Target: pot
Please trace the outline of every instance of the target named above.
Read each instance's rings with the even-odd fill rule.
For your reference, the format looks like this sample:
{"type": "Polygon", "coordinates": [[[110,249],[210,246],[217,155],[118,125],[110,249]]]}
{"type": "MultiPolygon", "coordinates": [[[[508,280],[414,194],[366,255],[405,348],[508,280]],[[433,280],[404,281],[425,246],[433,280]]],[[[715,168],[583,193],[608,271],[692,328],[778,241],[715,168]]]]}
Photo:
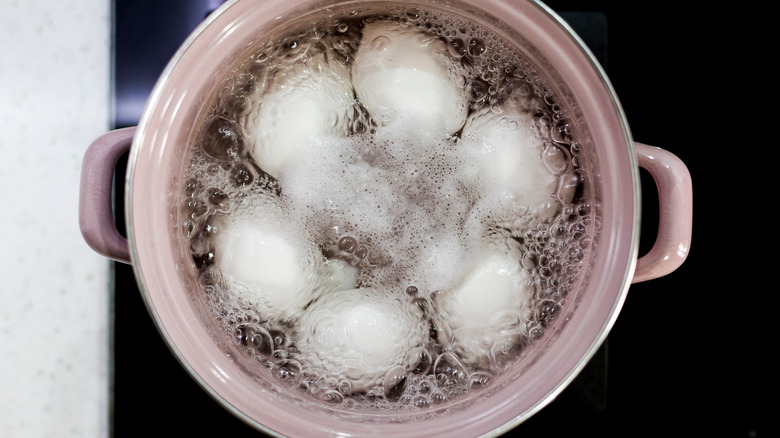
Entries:
{"type": "Polygon", "coordinates": [[[229,411],[261,431],[277,436],[481,436],[502,434],[542,409],[572,381],[605,339],[619,312],[631,283],[664,276],[683,264],[691,245],[691,179],[685,165],[670,152],[634,142],[618,100],[604,72],[571,29],[543,4],[531,1],[509,2],[490,0],[469,2],[421,0],[402,2],[410,7],[445,8],[480,22],[520,47],[555,80],[558,93],[576,108],[590,165],[588,193],[597,223],[586,271],[567,295],[565,303],[543,337],[522,353],[523,357],[482,391],[438,408],[406,412],[357,412],[309,401],[271,379],[260,378],[202,306],[193,277],[196,269],[183,241],[176,194],[183,191],[185,168],[194,133],[223,78],[258,38],[275,32],[292,20],[328,8],[333,11],[342,6],[363,7],[374,2],[242,0],[226,3],[203,22],[174,56],[154,88],[138,126],[109,132],[96,140],[87,151],[83,162],[79,221],[84,238],[95,251],[111,259],[132,264],[143,298],[160,332],[173,353],[194,379],[229,411]],[[647,169],[657,184],[659,196],[659,227],[655,246],[638,259],[640,212],[639,167],[647,169]],[[116,232],[111,206],[111,187],[116,160],[129,150],[131,155],[125,181],[127,238],[116,232]]]}

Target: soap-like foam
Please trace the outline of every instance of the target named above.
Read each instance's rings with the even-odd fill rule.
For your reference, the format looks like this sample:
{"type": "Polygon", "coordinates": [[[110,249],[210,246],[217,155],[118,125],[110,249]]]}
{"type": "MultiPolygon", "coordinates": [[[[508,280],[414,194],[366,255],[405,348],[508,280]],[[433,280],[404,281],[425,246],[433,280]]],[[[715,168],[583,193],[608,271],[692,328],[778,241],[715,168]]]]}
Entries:
{"type": "Polygon", "coordinates": [[[304,218],[307,227],[324,242],[334,242],[324,252],[352,259],[361,266],[357,284],[375,287],[395,287],[398,281],[412,282],[426,295],[445,286],[457,269],[453,262],[463,256],[465,235],[462,228],[471,206],[463,182],[462,161],[451,138],[422,141],[413,136],[405,137],[400,131],[378,130],[374,133],[314,142],[309,152],[283,180],[284,200],[295,215],[304,218]],[[366,256],[357,258],[357,251],[346,253],[337,247],[336,242],[348,235],[366,248],[366,256]]]}
{"type": "Polygon", "coordinates": [[[464,124],[468,109],[464,88],[453,79],[454,65],[445,64],[447,49],[443,42],[437,38],[424,34],[413,28],[403,27],[397,22],[387,20],[374,22],[364,27],[363,34],[352,68],[352,78],[358,99],[379,124],[385,125],[398,120],[405,121],[421,120],[431,126],[427,127],[436,133],[442,127],[446,133],[452,134],[460,130],[464,124]]]}

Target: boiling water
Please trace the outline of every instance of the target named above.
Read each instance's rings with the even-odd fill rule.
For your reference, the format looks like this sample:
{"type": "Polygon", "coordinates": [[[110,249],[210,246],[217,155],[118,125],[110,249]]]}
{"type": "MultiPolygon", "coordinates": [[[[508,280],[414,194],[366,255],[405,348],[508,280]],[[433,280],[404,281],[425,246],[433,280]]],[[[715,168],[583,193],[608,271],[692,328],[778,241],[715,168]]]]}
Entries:
{"type": "Polygon", "coordinates": [[[452,401],[483,387],[518,359],[559,313],[591,247],[592,211],[583,196],[585,171],[572,119],[541,75],[518,51],[476,24],[439,12],[400,10],[380,14],[343,13],[255,45],[245,61],[230,74],[207,114],[191,153],[181,211],[183,229],[199,278],[203,297],[220,326],[243,351],[274,377],[314,398],[359,409],[419,409],[452,401]]]}

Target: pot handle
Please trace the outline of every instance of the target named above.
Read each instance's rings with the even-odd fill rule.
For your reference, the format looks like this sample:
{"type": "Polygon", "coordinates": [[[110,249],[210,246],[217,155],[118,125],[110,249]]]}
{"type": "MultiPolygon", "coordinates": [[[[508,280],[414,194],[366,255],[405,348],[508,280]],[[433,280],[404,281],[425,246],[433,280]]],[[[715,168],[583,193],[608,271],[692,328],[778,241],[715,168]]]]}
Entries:
{"type": "Polygon", "coordinates": [[[677,156],[663,149],[635,143],[639,166],[647,170],[656,182],[659,197],[659,228],[655,243],[649,252],[638,259],[632,283],[636,283],[660,277],[671,273],[683,263],[689,253],[692,230],[692,185],[690,173],[685,165],[677,156]]]}
{"type": "Polygon", "coordinates": [[[113,260],[125,263],[131,263],[127,239],[118,232],[114,218],[112,204],[112,184],[116,165],[120,157],[130,149],[136,127],[130,127],[111,131],[101,136],[93,142],[87,150],[83,159],[80,186],[79,213],[79,220],[82,236],[90,247],[100,254],[113,260]]]}

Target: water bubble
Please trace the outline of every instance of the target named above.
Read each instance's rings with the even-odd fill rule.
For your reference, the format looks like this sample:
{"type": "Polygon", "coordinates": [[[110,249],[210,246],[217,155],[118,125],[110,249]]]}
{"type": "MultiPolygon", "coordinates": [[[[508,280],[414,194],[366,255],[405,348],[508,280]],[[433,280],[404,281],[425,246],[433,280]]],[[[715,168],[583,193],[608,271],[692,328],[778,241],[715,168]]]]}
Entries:
{"type": "Polygon", "coordinates": [[[541,338],[544,332],[544,331],[541,325],[535,324],[536,325],[531,325],[528,330],[528,334],[530,338],[537,340],[541,338]]]}
{"type": "Polygon", "coordinates": [[[245,345],[246,339],[246,328],[242,326],[241,327],[237,327],[233,332],[233,338],[235,342],[239,345],[245,345]]]}
{"type": "Polygon", "coordinates": [[[390,44],[391,40],[386,36],[382,35],[373,39],[371,43],[374,49],[381,50],[385,48],[390,44]]]}
{"type": "Polygon", "coordinates": [[[421,18],[422,14],[421,10],[417,8],[412,8],[408,10],[405,17],[411,21],[417,21],[421,18]]]}
{"type": "Polygon", "coordinates": [[[419,396],[414,398],[413,403],[415,407],[420,408],[425,408],[429,406],[429,402],[427,398],[422,396],[419,396]]]}
{"type": "Polygon", "coordinates": [[[464,41],[460,38],[453,38],[450,42],[448,46],[449,53],[454,57],[458,58],[466,55],[468,50],[464,41]]]}
{"type": "Polygon", "coordinates": [[[472,101],[476,102],[480,102],[485,100],[488,94],[489,85],[484,81],[479,79],[475,79],[469,83],[467,88],[472,101]]]}
{"type": "Polygon", "coordinates": [[[351,394],[353,390],[353,386],[351,381],[346,379],[339,381],[337,388],[338,387],[339,392],[343,394],[351,394]]]}
{"type": "Polygon", "coordinates": [[[344,400],[344,395],[339,392],[340,391],[334,390],[328,390],[319,395],[319,399],[326,402],[334,404],[341,404],[344,400]]]}
{"type": "Polygon", "coordinates": [[[467,378],[468,374],[465,367],[455,354],[451,352],[445,352],[437,357],[433,368],[433,372],[437,379],[446,382],[454,382],[458,384],[465,381],[467,378]]]}
{"type": "Polygon", "coordinates": [[[229,209],[228,206],[229,201],[229,197],[222,189],[213,187],[206,190],[207,195],[209,204],[212,206],[212,211],[218,213],[227,213],[229,209]]]}
{"type": "Polygon", "coordinates": [[[199,179],[193,178],[189,178],[185,184],[185,189],[184,194],[186,198],[191,198],[197,196],[200,192],[201,188],[201,184],[199,179]]]}
{"type": "Polygon", "coordinates": [[[344,251],[348,253],[354,253],[358,246],[358,243],[356,239],[349,236],[345,236],[340,239],[338,244],[339,250],[344,251]]]}
{"type": "Polygon", "coordinates": [[[469,379],[471,388],[481,388],[487,386],[492,379],[492,375],[486,372],[477,371],[471,374],[469,379]]]}
{"type": "Polygon", "coordinates": [[[451,334],[443,322],[436,318],[432,318],[429,322],[429,336],[440,345],[444,347],[448,347],[452,343],[451,334]]]}
{"type": "Polygon", "coordinates": [[[547,92],[549,93],[545,93],[543,97],[545,102],[551,107],[556,105],[555,99],[553,95],[554,94],[547,92]]]}
{"type": "Polygon", "coordinates": [[[270,356],[273,350],[273,342],[270,334],[264,327],[257,327],[251,335],[247,336],[246,345],[254,350],[256,353],[266,357],[270,356]]]}
{"type": "Polygon", "coordinates": [[[420,375],[425,375],[430,369],[432,362],[431,354],[423,347],[418,347],[409,351],[405,360],[405,362],[412,373],[420,375]]]}
{"type": "Polygon", "coordinates": [[[217,160],[225,161],[235,159],[245,154],[245,142],[239,127],[233,122],[222,117],[214,117],[207,125],[201,141],[201,150],[210,157],[217,160]]]}
{"type": "Polygon", "coordinates": [[[550,236],[555,237],[562,237],[565,233],[565,228],[562,224],[556,223],[552,223],[554,224],[551,224],[549,232],[550,236]]]}
{"type": "Polygon", "coordinates": [[[301,371],[302,367],[301,363],[295,360],[290,359],[286,359],[278,363],[275,369],[275,373],[276,377],[283,381],[293,381],[297,379],[301,371]]]}
{"type": "Polygon", "coordinates": [[[254,175],[250,168],[244,164],[239,162],[234,165],[232,170],[233,172],[233,181],[234,185],[238,188],[243,188],[248,186],[252,183],[254,179],[254,175]]]}
{"type": "Polygon", "coordinates": [[[198,198],[191,198],[186,201],[185,206],[189,218],[197,220],[205,215],[208,211],[208,207],[198,198]]]}
{"type": "Polygon", "coordinates": [[[560,304],[553,300],[549,299],[543,300],[537,304],[536,312],[537,310],[537,318],[540,322],[540,324],[544,327],[548,326],[559,312],[561,308],[560,304]]]}
{"type": "Polygon", "coordinates": [[[418,388],[419,393],[423,394],[427,394],[431,392],[434,386],[434,385],[431,381],[426,378],[426,379],[421,381],[419,384],[419,390],[418,388]]]}
{"type": "Polygon", "coordinates": [[[364,259],[369,253],[368,247],[364,245],[359,245],[355,251],[355,255],[360,259],[364,259]]]}
{"type": "Polygon", "coordinates": [[[580,186],[582,182],[582,176],[577,172],[572,172],[561,176],[557,190],[557,196],[560,201],[565,204],[572,202],[575,196],[577,190],[580,186]]]}
{"type": "Polygon", "coordinates": [[[288,346],[288,338],[284,331],[277,329],[272,329],[269,333],[273,341],[273,345],[277,348],[284,347],[288,346]]]}
{"type": "Polygon", "coordinates": [[[555,175],[561,174],[567,169],[569,164],[568,155],[563,148],[558,147],[552,144],[547,144],[542,153],[542,161],[549,172],[555,175]]]}
{"type": "Polygon", "coordinates": [[[330,376],[325,379],[325,386],[332,389],[336,389],[338,385],[338,380],[335,376],[330,376]]]}
{"type": "Polygon", "coordinates": [[[468,46],[468,51],[471,56],[479,56],[485,53],[487,49],[485,42],[481,38],[470,38],[468,46]]]}
{"type": "MultiPolygon", "coordinates": [[[[555,142],[561,144],[569,144],[572,140],[571,132],[573,127],[568,123],[559,122],[550,127],[550,138],[555,142]]],[[[558,112],[555,113],[553,118],[556,119],[563,117],[562,113],[558,112]]]]}
{"type": "Polygon", "coordinates": [[[383,386],[385,397],[389,399],[396,399],[403,391],[406,380],[406,373],[403,367],[396,366],[387,373],[383,381],[383,386]]]}

